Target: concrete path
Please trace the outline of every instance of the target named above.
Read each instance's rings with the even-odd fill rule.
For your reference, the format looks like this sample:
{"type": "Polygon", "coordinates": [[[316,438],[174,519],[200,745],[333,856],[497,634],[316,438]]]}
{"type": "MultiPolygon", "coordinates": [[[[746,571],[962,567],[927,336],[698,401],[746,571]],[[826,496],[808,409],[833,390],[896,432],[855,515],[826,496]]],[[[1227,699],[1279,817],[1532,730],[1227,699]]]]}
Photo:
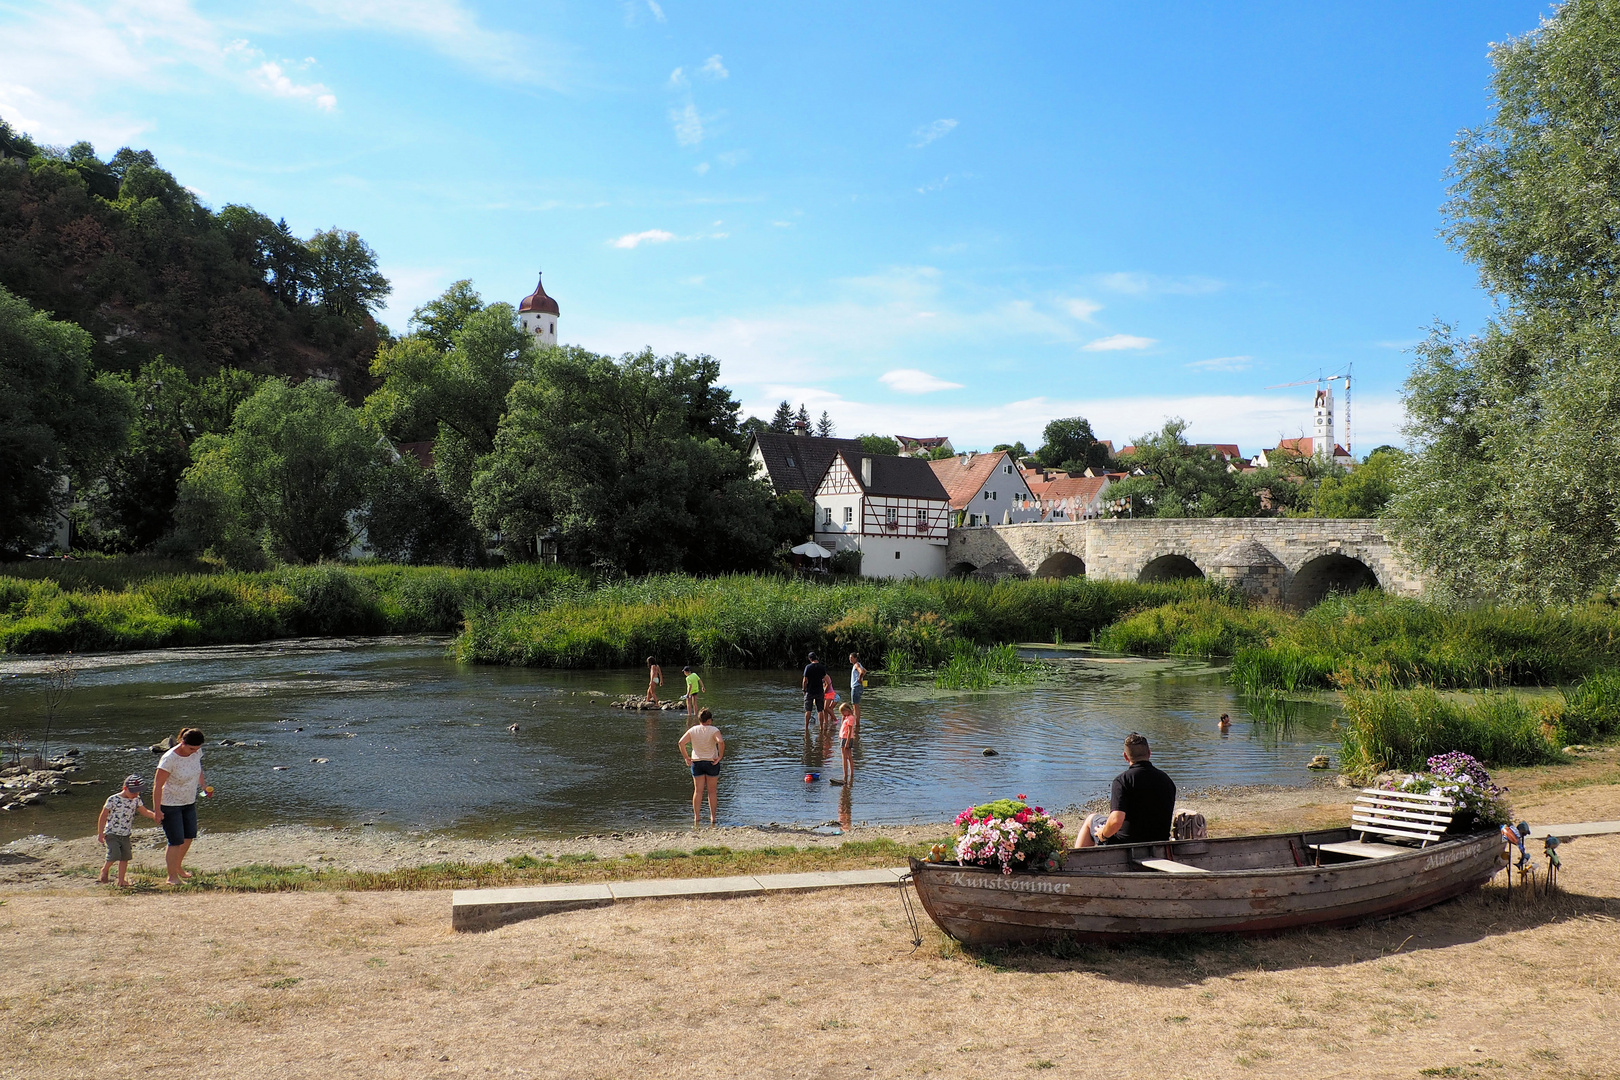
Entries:
{"type": "Polygon", "coordinates": [[[1578,836],[1615,834],[1620,833],[1620,821],[1594,822],[1572,824],[1534,825],[1529,833],[1530,838],[1543,838],[1549,836],[1564,838],[1578,836]]]}
{"type": "Polygon", "coordinates": [[[632,881],[453,891],[452,900],[452,929],[458,931],[485,930],[551,913],[611,905],[621,900],[667,898],[718,898],[857,886],[894,885],[909,871],[907,867],[857,870],[687,879],[652,879],[632,881]]]}

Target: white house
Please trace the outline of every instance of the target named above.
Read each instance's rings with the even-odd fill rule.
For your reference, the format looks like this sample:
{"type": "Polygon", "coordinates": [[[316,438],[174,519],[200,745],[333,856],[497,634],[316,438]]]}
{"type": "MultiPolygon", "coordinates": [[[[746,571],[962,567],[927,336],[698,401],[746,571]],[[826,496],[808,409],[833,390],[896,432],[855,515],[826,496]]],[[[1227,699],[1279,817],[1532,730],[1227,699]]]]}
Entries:
{"type": "Polygon", "coordinates": [[[946,547],[950,513],[950,500],[927,460],[840,451],[832,460],[815,491],[815,542],[830,550],[859,550],[862,554],[862,575],[871,578],[940,577],[946,573],[946,547]]]}
{"type": "Polygon", "coordinates": [[[1001,451],[985,454],[969,452],[949,458],[933,460],[928,463],[947,492],[958,525],[974,526],[1038,521],[1041,515],[1037,501],[1021,470],[1008,452],[1001,451]]]}

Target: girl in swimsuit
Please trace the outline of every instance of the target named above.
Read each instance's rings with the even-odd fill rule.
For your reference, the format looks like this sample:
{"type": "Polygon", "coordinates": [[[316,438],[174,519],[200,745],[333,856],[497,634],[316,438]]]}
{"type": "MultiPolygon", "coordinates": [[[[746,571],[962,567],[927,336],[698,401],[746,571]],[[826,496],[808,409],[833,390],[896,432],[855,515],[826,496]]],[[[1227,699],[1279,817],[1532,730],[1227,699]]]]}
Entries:
{"type": "Polygon", "coordinates": [[[646,660],[649,670],[649,683],[646,695],[646,701],[658,703],[658,688],[661,684],[662,678],[661,668],[655,657],[649,656],[646,660]]]}

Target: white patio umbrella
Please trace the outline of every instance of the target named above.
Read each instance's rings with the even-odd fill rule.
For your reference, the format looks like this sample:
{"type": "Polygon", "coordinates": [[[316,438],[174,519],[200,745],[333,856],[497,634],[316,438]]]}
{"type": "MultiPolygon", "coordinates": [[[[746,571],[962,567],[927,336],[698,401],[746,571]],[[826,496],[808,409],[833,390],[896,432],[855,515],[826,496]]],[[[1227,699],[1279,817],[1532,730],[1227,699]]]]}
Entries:
{"type": "Polygon", "coordinates": [[[811,541],[791,548],[792,553],[815,558],[830,558],[833,553],[811,541]]]}

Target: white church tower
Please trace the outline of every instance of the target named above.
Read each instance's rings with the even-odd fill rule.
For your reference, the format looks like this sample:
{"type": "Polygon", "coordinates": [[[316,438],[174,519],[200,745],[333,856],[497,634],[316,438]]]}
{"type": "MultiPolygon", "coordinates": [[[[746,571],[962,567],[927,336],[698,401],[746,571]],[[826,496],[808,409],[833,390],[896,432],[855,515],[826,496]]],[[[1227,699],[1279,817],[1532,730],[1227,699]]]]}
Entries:
{"type": "Polygon", "coordinates": [[[536,343],[542,346],[551,346],[557,344],[556,324],[560,313],[558,303],[544,291],[543,286],[537,277],[537,286],[533,293],[523,298],[518,307],[521,324],[525,331],[534,337],[536,343]]]}
{"type": "Polygon", "coordinates": [[[1336,430],[1335,426],[1333,396],[1331,385],[1319,386],[1316,392],[1314,407],[1313,451],[1318,457],[1332,461],[1336,446],[1336,430]]]}

